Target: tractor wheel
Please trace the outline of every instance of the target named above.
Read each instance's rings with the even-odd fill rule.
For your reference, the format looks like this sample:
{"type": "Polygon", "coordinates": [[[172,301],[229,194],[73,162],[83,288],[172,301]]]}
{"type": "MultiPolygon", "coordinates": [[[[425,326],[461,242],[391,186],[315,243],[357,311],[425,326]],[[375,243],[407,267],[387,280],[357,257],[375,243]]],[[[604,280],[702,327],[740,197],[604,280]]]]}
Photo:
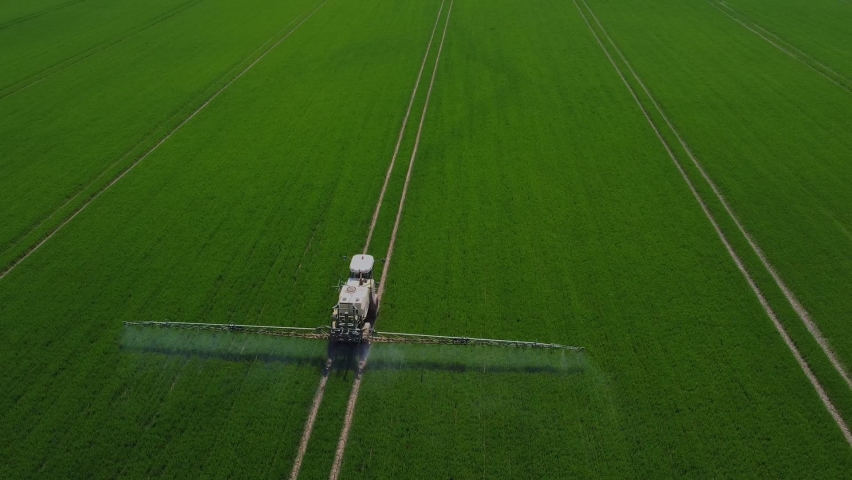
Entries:
{"type": "Polygon", "coordinates": [[[368,309],[368,313],[367,318],[371,320],[375,320],[377,313],[377,304],[374,300],[376,299],[372,298],[371,301],[370,305],[368,309]]]}

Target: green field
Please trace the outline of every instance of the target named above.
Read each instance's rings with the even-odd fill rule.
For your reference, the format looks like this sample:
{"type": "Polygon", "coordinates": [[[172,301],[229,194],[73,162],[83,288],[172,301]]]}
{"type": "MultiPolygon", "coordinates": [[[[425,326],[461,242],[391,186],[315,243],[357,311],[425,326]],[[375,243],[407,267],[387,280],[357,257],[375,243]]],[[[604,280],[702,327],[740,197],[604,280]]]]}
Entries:
{"type": "MultiPolygon", "coordinates": [[[[0,2],[0,231],[0,362],[0,478],[289,477],[327,355],[324,341],[128,328],[123,321],[163,320],[310,327],[325,324],[336,295],[330,288],[347,267],[341,258],[363,248],[416,81],[420,78],[368,252],[388,260],[378,330],[522,340],[584,346],[584,354],[446,346],[373,346],[365,367],[340,478],[804,477],[842,478],[852,471],[852,437],[842,431],[852,420],[852,386],[843,379],[852,366],[852,189],[852,45],[848,41],[852,4],[840,1],[690,0],[529,0],[316,0],[105,0],[0,2]]],[[[300,478],[327,478],[332,470],[356,371],[339,361],[331,372],[300,470],[300,478]]]]}

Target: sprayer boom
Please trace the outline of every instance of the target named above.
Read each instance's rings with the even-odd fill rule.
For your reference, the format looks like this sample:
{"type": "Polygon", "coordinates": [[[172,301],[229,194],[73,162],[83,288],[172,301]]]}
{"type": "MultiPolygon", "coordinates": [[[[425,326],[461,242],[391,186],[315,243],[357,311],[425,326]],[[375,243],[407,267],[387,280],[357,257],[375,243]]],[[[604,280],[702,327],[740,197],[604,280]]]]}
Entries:
{"type": "MultiPolygon", "coordinates": [[[[520,341],[476,338],[381,332],[373,331],[366,341],[373,343],[397,343],[443,345],[489,346],[500,347],[584,351],[584,347],[569,346],[556,344],[520,341]]],[[[323,340],[331,340],[329,328],[324,326],[314,328],[225,324],[178,322],[150,322],[123,322],[128,326],[151,327],[233,332],[323,340]]]]}
{"type": "Polygon", "coordinates": [[[370,339],[370,343],[398,343],[421,344],[465,345],[474,346],[487,346],[562,350],[583,351],[584,347],[569,346],[557,344],[507,340],[429,335],[402,333],[374,332],[370,339]]]}
{"type": "Polygon", "coordinates": [[[194,330],[222,331],[226,332],[260,334],[264,335],[301,338],[325,340],[329,338],[328,327],[323,326],[314,328],[296,327],[268,326],[245,325],[231,324],[201,323],[163,321],[164,322],[149,321],[145,322],[123,322],[127,326],[154,327],[194,330]]]}

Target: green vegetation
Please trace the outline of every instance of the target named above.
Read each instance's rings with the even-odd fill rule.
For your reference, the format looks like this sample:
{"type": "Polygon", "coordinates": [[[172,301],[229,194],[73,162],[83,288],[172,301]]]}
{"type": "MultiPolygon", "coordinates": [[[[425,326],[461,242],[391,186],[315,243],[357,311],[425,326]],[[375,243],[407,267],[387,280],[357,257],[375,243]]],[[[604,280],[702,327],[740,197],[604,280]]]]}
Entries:
{"type": "Polygon", "coordinates": [[[722,477],[757,471],[770,475],[839,474],[850,459],[847,445],[803,376],[780,376],[773,372],[799,369],[718,240],[665,152],[572,4],[544,3],[457,3],[399,239],[379,327],[390,330],[552,341],[586,346],[596,374],[581,374],[558,383],[525,376],[465,373],[461,378],[441,372],[367,372],[361,402],[375,407],[358,410],[345,472],[378,477],[472,475],[513,478],[522,470],[546,476],[603,473],[618,476],[682,476],[700,472],[722,477]],[[395,416],[393,411],[416,394],[425,405],[395,416]],[[800,447],[803,436],[819,444],[812,450],[800,447]]]}
{"type": "MultiPolygon", "coordinates": [[[[630,476],[631,457],[612,393],[604,376],[591,365],[557,374],[507,369],[497,362],[498,372],[468,370],[403,364],[399,370],[370,367],[359,402],[361,410],[348,448],[343,476],[347,478],[521,478],[531,476],[547,478],[630,476]]],[[[662,444],[641,446],[648,455],[662,456],[662,444]]],[[[666,471],[658,466],[648,465],[638,471],[666,471]]],[[[520,357],[531,352],[513,352],[520,357]]]]}
{"type": "MultiPolygon", "coordinates": [[[[851,448],[731,259],[637,103],[650,111],[656,100],[847,364],[852,364],[852,334],[843,323],[852,309],[851,171],[845,156],[852,146],[852,95],[732,20],[708,2],[615,0],[557,1],[445,1],[369,253],[385,257],[444,24],[450,18],[388,277],[378,330],[554,342],[587,347],[585,354],[480,348],[377,345],[371,351],[343,464],[344,478],[839,477],[852,470],[851,448]],[[632,95],[615,70],[629,68],[603,35],[611,36],[651,92],[632,95]],[[585,24],[592,10],[605,28],[585,24]]],[[[361,249],[441,1],[104,0],[62,1],[0,5],[0,79],[0,272],[85,205],[76,216],[0,281],[0,456],[0,478],[155,477],[288,477],[327,352],[324,342],[122,327],[130,319],[310,326],[326,323],[343,257],[361,249]]],[[[685,170],[842,415],[852,422],[852,396],[693,166],[685,170]]],[[[731,0],[729,5],[840,72],[849,50],[832,42],[844,38],[838,23],[824,32],[787,18],[802,5],[789,0],[776,13],[762,0],[731,0]]],[[[342,360],[330,375],[300,478],[326,478],[337,446],[355,372],[342,360]]],[[[679,160],[688,161],[672,130],[659,128],[679,160]]],[[[662,126],[662,113],[651,111],[651,121],[662,126]]]]}
{"type": "Polygon", "coordinates": [[[16,24],[25,22],[43,15],[80,3],[83,0],[34,0],[23,2],[12,0],[7,0],[0,3],[0,29],[4,29],[16,24]]]}
{"type": "Polygon", "coordinates": [[[792,47],[794,53],[801,53],[837,72],[852,83],[852,52],[848,47],[852,42],[852,32],[848,27],[852,19],[852,4],[844,0],[816,0],[807,2],[798,0],[725,0],[726,11],[748,24],[752,26],[757,25],[755,29],[786,48],[792,47]]]}
{"type": "Polygon", "coordinates": [[[46,244],[0,282],[0,332],[13,347],[0,352],[7,367],[0,376],[3,389],[0,419],[0,478],[17,478],[36,473],[42,464],[51,476],[118,476],[128,464],[126,475],[227,476],[233,469],[253,478],[287,475],[320,371],[314,367],[275,366],[249,359],[243,362],[122,351],[122,320],[173,319],[314,326],[328,320],[330,287],[341,270],[340,255],[357,249],[362,242],[437,8],[437,3],[389,4],[377,1],[371,4],[329,3],[112,189],[108,190],[46,244]],[[242,439],[259,450],[241,460],[249,470],[227,460],[243,450],[223,452],[242,439]],[[259,434],[251,427],[265,412],[276,417],[259,434]],[[257,388],[267,393],[254,397],[257,388]]]}
{"type": "Polygon", "coordinates": [[[194,7],[191,15],[177,15],[99,54],[0,100],[0,134],[5,146],[0,152],[0,167],[4,172],[0,185],[0,214],[4,219],[0,227],[0,263],[5,266],[25,251],[177,125],[257,56],[257,49],[271,38],[278,38],[289,30],[280,30],[308,13],[312,0],[295,0],[290,2],[209,0],[194,7]]]}
{"type": "Polygon", "coordinates": [[[0,95],[6,95],[52,73],[99,52],[180,13],[199,1],[162,0],[146,2],[135,0],[90,0],[72,5],[67,8],[46,13],[28,21],[0,30],[0,56],[3,60],[4,68],[0,76],[0,95]]]}
{"type": "Polygon", "coordinates": [[[845,321],[852,306],[848,279],[852,277],[852,218],[847,207],[852,201],[852,168],[842,159],[852,146],[852,126],[848,113],[852,107],[852,95],[751,33],[707,3],[683,4],[674,1],[650,4],[596,1],[589,3],[672,121],[780,274],[808,310],[849,370],[852,360],[852,337],[845,321]],[[655,29],[655,36],[646,35],[646,27],[655,29]]]}

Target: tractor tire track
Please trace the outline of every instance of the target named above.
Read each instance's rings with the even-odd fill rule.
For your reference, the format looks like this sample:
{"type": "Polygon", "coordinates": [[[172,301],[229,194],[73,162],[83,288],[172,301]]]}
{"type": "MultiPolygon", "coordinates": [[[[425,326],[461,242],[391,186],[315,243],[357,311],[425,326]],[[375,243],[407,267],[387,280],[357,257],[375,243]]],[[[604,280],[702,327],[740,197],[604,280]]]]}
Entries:
{"type": "Polygon", "coordinates": [[[124,32],[119,36],[103,42],[80,53],[41,70],[25,78],[8,85],[0,91],[0,100],[29,88],[85,60],[93,57],[160,24],[200,3],[205,0],[190,0],[169,11],[157,16],[153,20],[134,29],[124,32]]]}
{"type": "Polygon", "coordinates": [[[837,372],[844,380],[848,387],[852,391],[852,378],[829,344],[826,338],[792,290],[785,283],[758,244],[744,226],[725,197],[670,120],[644,83],[607,32],[585,0],[581,0],[602,32],[638,83],[688,156],[693,164],[710,187],[714,194],[747,242],[764,267],[770,274],[774,281],[809,332],[816,341],[837,372]]]}
{"type": "Polygon", "coordinates": [[[372,217],[366,242],[363,251],[366,254],[371,242],[385,194],[388,186],[395,163],[404,135],[407,124],[425,66],[431,47],[436,29],[440,19],[444,4],[444,0],[442,0],[430,37],[410,99],[400,130],[391,160],[386,175],[375,210],[372,217]]]}
{"type": "Polygon", "coordinates": [[[370,354],[368,349],[364,359],[359,364],[357,374],[355,379],[347,406],[343,427],[329,478],[331,480],[337,480],[341,469],[346,444],[354,415],[355,408],[366,364],[367,358],[370,354]]]}
{"type": "Polygon", "coordinates": [[[852,81],[790,44],[773,33],[752,21],[723,2],[716,2],[708,0],[708,3],[725,15],[748,30],[761,38],[778,50],[810,68],[836,85],[852,94],[852,81]],[[752,26],[734,15],[734,14],[746,19],[752,26]],[[787,48],[780,44],[786,44],[787,48]]]}
{"type": "MultiPolygon", "coordinates": [[[[639,99],[636,92],[630,84],[606,48],[576,0],[572,0],[581,16],[597,42],[625,85],[685,182],[731,258],[741,273],[788,348],[812,385],[818,396],[844,436],[848,444],[852,447],[852,432],[833,404],[827,393],[818,380],[781,323],[739,256],[735,251],[713,215],[691,181],[686,172],[650,115],[639,99]]],[[[609,37],[584,0],[581,0],[606,36],[609,37]]]]}
{"type": "Polygon", "coordinates": [[[297,451],[297,455],[289,478],[292,480],[297,480],[300,470],[307,448],[320,405],[322,401],[332,364],[332,360],[328,358],[317,389],[313,399],[311,409],[307,418],[304,431],[297,451]]]}
{"type": "Polygon", "coordinates": [[[0,24],[0,30],[2,30],[12,26],[26,21],[31,20],[46,14],[49,13],[84,2],[86,0],[73,0],[36,12],[19,17],[0,24]]]}
{"type": "Polygon", "coordinates": [[[427,114],[430,98],[437,72],[453,5],[453,0],[451,0],[442,36],[430,81],[424,106],[421,116],[403,188],[400,201],[393,228],[386,258],[383,268],[381,278],[382,282],[379,287],[377,295],[377,308],[381,306],[381,299],[383,295],[387,276],[391,262],[400,223],[408,190],[409,184],[421,137],[424,122],[427,114]]]}
{"type": "MultiPolygon", "coordinates": [[[[141,147],[154,139],[157,133],[176,119],[183,110],[183,105],[173,113],[165,120],[157,125],[141,140],[135,144],[111,164],[102,170],[99,174],[78,190],[62,204],[46,216],[39,220],[0,251],[3,254],[19,245],[26,237],[39,228],[70,204],[77,199],[112,169],[123,162],[141,147]]],[[[204,94],[212,89],[224,79],[228,78],[238,70],[239,66],[259,53],[271,42],[285,31],[300,16],[296,16],[281,29],[247,56],[238,62],[225,73],[217,78],[197,96],[187,103],[191,105],[203,98],[204,94]]]]}
{"type": "MultiPolygon", "coordinates": [[[[442,0],[427,46],[415,83],[394,150],[371,222],[366,242],[363,250],[365,254],[369,248],[379,214],[405,132],[406,127],[431,47],[434,39],[434,35],[444,7],[444,0],[442,0]]],[[[297,480],[311,436],[318,410],[322,401],[331,366],[331,359],[328,359],[326,368],[322,376],[313,400],[312,405],[298,449],[297,454],[290,477],[291,480],[297,480]]],[[[356,377],[355,384],[360,388],[361,366],[356,377]]]]}
{"type": "Polygon", "coordinates": [[[89,206],[93,202],[123,178],[131,171],[210,104],[222,93],[264,58],[270,52],[286,39],[311,17],[317,11],[325,4],[327,0],[323,1],[285,35],[265,50],[262,54],[219,89],[180,123],[172,129],[168,133],[105,186],[87,200],[68,217],[41,240],[16,260],[0,274],[1,281],[19,265],[40,248],[89,206]]]}
{"type": "MultiPolygon", "coordinates": [[[[453,6],[453,0],[451,0],[431,77],[412,152],[398,209],[396,216],[386,259],[384,263],[379,289],[376,297],[377,305],[377,314],[381,307],[381,301],[387,281],[387,276],[391,262],[413,168],[421,137],[424,122],[427,114],[429,103],[437,72],[449,22],[453,6]]],[[[338,480],[342,465],[349,434],[354,416],[355,409],[369,353],[369,348],[364,359],[359,365],[357,375],[347,404],[347,408],[343,426],[339,440],[332,469],[329,476],[329,480],[338,480]]]]}

